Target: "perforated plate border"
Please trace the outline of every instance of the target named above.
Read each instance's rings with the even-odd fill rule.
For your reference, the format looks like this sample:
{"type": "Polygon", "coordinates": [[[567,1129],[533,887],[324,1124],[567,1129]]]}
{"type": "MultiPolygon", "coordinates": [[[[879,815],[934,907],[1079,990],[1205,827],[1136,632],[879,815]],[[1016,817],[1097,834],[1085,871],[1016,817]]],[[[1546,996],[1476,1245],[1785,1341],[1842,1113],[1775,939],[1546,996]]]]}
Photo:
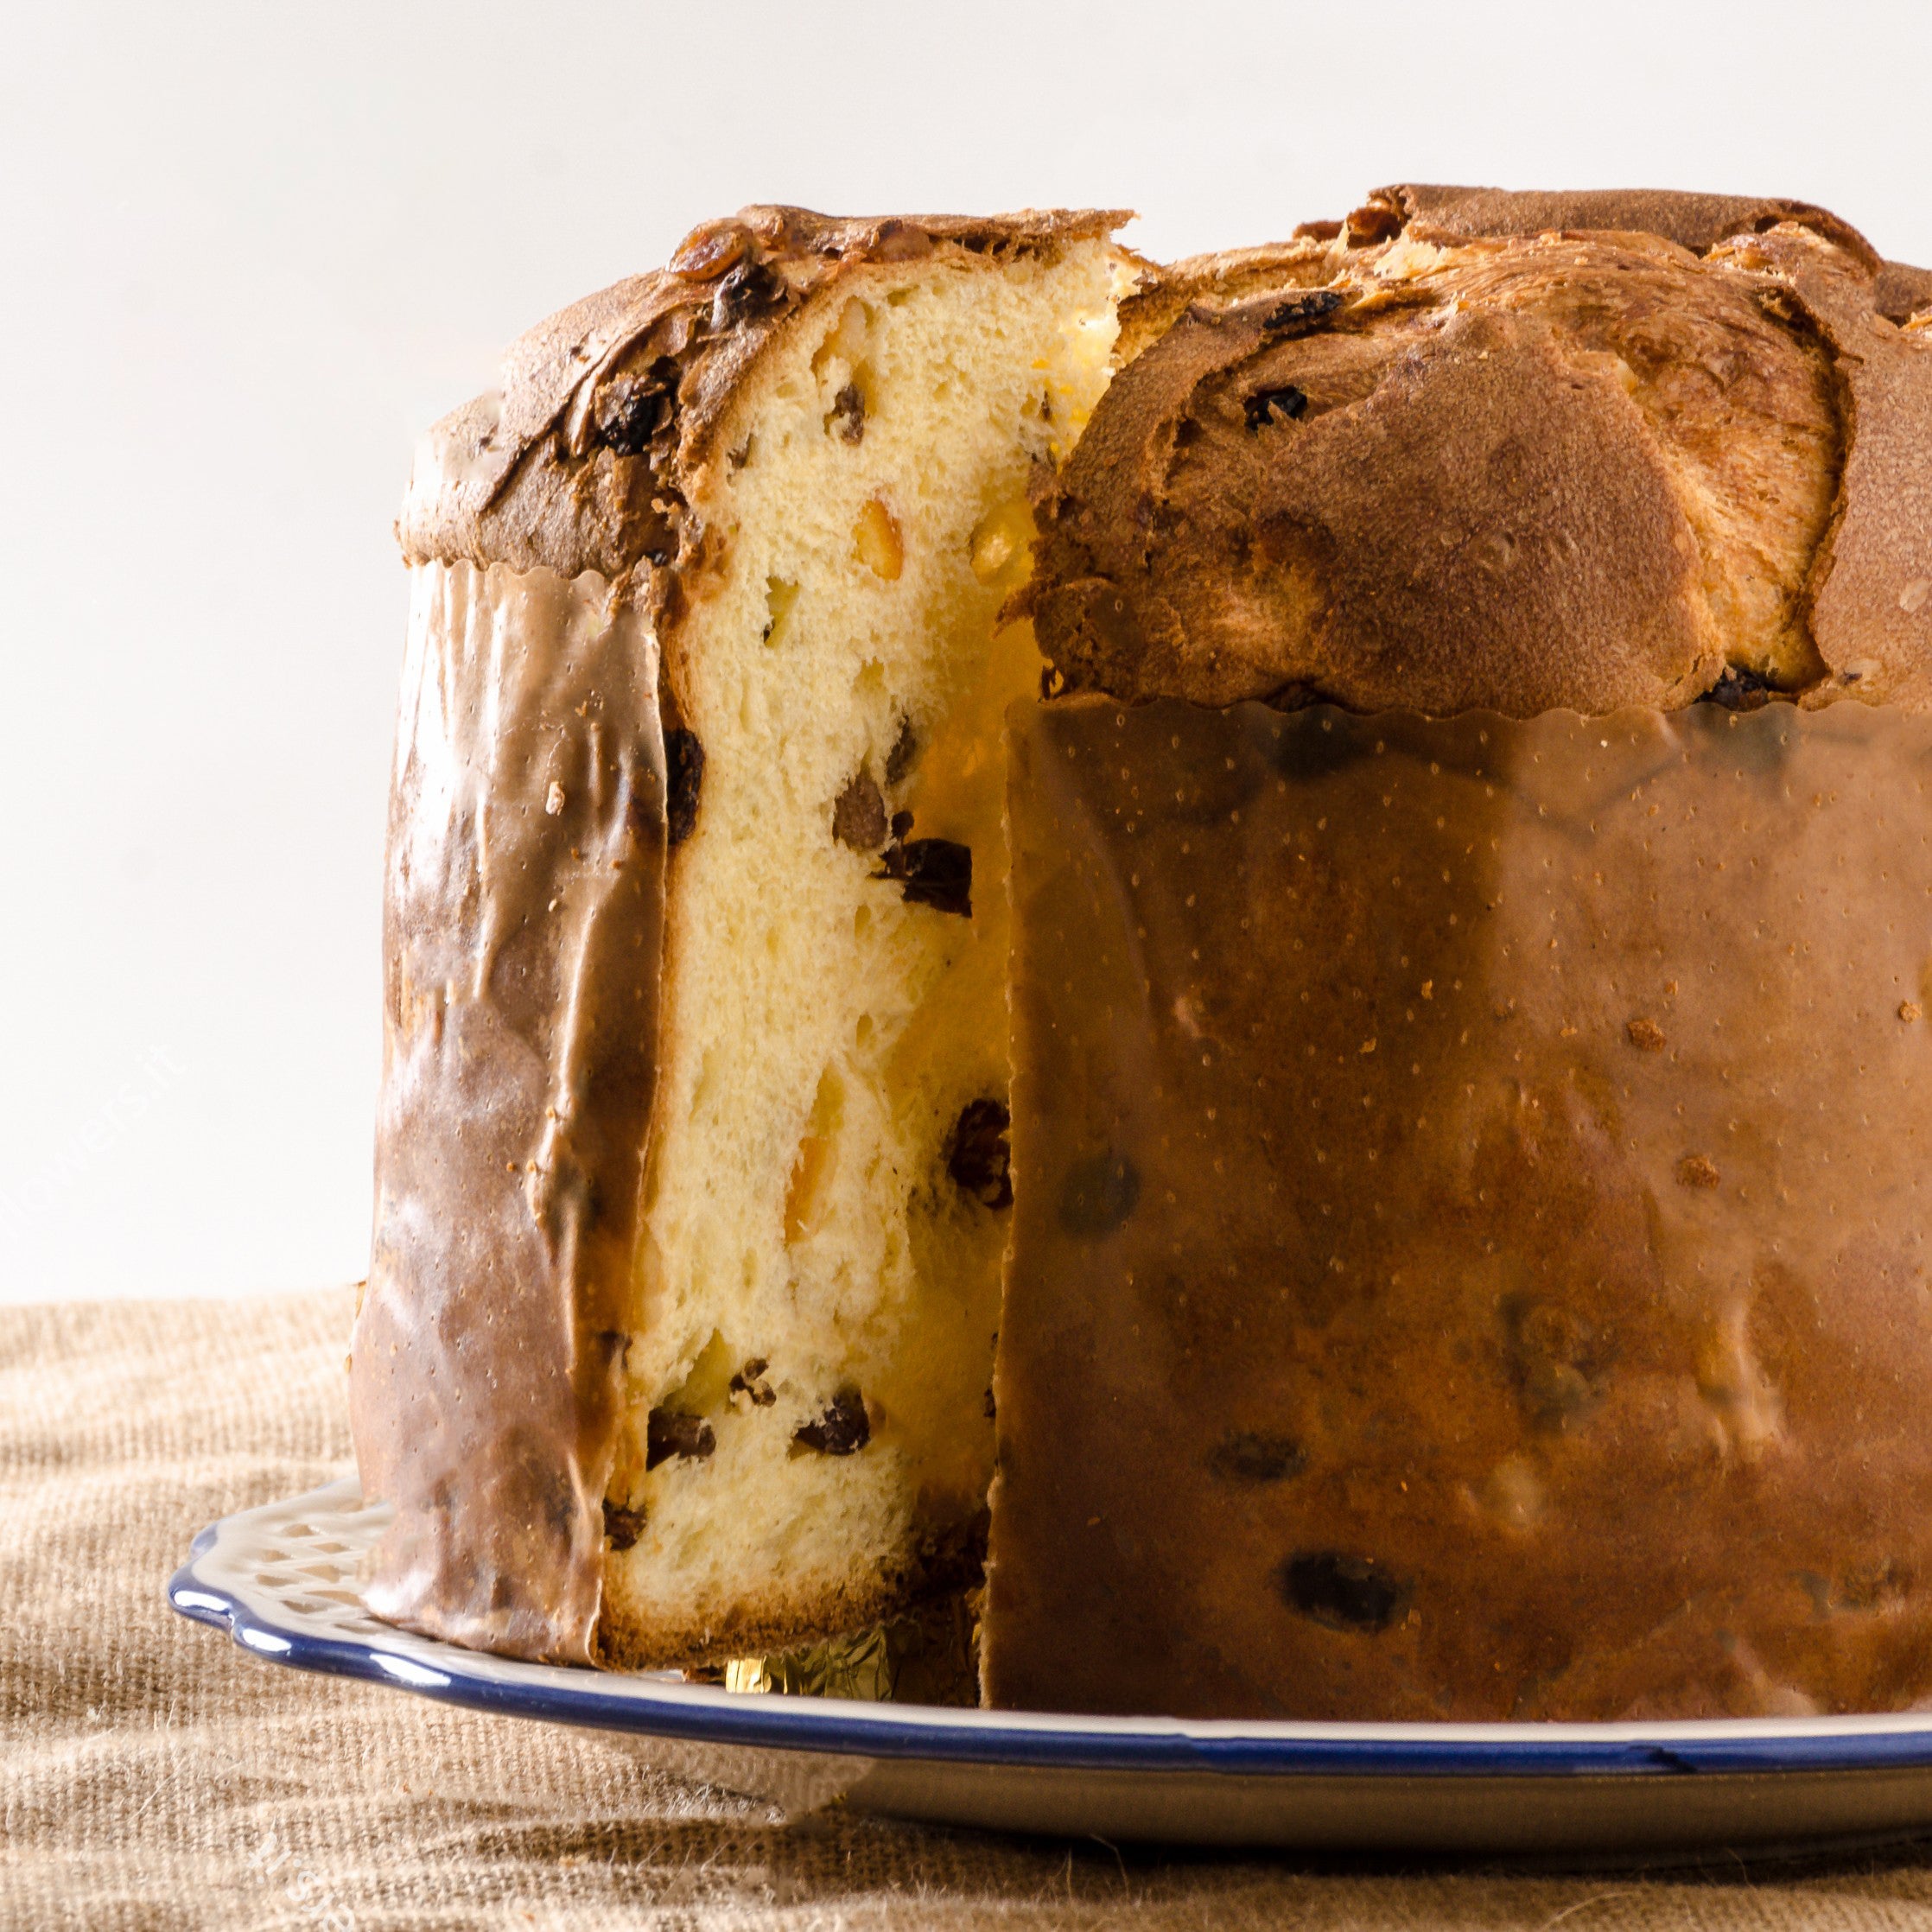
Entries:
{"type": "Polygon", "coordinates": [[[1367,1724],[1204,1721],[995,1712],[735,1694],[664,1673],[611,1674],[500,1658],[417,1636],[378,1622],[361,1606],[355,1579],[389,1516],[351,1478],[226,1517],[201,1531],[167,1588],[170,1605],[183,1616],[228,1630],[237,1643],[264,1659],[308,1671],[373,1681],[463,1706],[512,1716],[714,1745],[881,1758],[1103,1770],[1214,1770],[1240,1776],[1578,1776],[1848,1771],[1932,1767],[1932,1714],[1617,1724],[1367,1724]]]}

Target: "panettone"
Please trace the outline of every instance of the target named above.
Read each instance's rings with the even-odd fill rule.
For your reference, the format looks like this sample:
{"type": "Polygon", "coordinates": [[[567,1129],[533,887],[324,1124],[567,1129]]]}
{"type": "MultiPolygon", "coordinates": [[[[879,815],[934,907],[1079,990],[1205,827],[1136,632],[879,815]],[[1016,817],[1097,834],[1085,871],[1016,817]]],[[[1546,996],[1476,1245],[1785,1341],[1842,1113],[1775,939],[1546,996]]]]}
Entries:
{"type": "Polygon", "coordinates": [[[534,1656],[639,1664],[687,1662],[847,1630],[978,1569],[992,1450],[988,1389],[1007,1218],[1002,706],[1039,677],[1027,626],[997,620],[1028,565],[1033,481],[1065,454],[1108,378],[1116,295],[1133,277],[1103,213],[842,221],[759,207],[696,232],[664,271],[622,283],[544,323],[509,353],[502,387],[440,424],[418,462],[399,529],[416,586],[387,861],[385,1052],[372,1263],[353,1342],[352,1410],[365,1486],[397,1509],[368,1598],[381,1613],[464,1642],[534,1656]]]}
{"type": "MultiPolygon", "coordinates": [[[[351,1359],[364,1480],[397,1509],[368,1595],[382,1614],[472,1644],[585,1662],[710,1664],[852,1630],[979,1578],[983,1688],[995,1704],[1217,1715],[1597,1717],[1899,1707],[1932,1691],[1932,1308],[1917,1212],[1931,1046],[1932,283],[1808,203],[1659,193],[1541,196],[1411,185],[1276,244],[1153,269],[1123,254],[1103,213],[841,221],[767,207],[697,231],[671,263],[546,322],[511,352],[502,387],[441,424],[419,461],[399,530],[416,579],[387,863],[385,1058],[374,1252],[351,1359]]],[[[734,1683],[846,1681],[809,1661],[733,1672],[734,1683]]]]}
{"type": "Polygon", "coordinates": [[[1014,1230],[996,1382],[1000,1441],[983,1629],[988,1700],[1093,1711],[1357,1719],[1703,1717],[1900,1708],[1932,1696],[1932,1312],[1922,1179],[1932,1130],[1932,340],[1897,304],[1925,286],[1818,209],[1700,197],[1541,196],[1395,189],[1279,251],[1185,264],[1122,315],[1135,354],[1104,397],[1048,505],[1029,607],[1072,696],[1014,715],[1014,1230]]]}

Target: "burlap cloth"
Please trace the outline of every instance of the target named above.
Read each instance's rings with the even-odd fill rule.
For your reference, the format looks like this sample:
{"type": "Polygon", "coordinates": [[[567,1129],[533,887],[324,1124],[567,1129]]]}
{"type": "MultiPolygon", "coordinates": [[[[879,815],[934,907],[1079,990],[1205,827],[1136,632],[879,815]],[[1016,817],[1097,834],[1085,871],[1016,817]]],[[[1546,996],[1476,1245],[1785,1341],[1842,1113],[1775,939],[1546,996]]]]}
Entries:
{"type": "Polygon", "coordinates": [[[340,1370],[349,1301],[334,1294],[228,1304],[126,1304],[0,1311],[0,1927],[315,1929],[493,1926],[1509,1927],[1874,1927],[1932,1922],[1932,1848],[1701,1866],[1671,1872],[1567,1875],[1500,1868],[1197,1856],[945,1833],[831,1814],[790,1828],[743,1802],[651,1774],[594,1735],[447,1708],[398,1691],[302,1675],[256,1659],[166,1608],[162,1589],[195,1529],[220,1514],[317,1484],[347,1466],[340,1370]]]}

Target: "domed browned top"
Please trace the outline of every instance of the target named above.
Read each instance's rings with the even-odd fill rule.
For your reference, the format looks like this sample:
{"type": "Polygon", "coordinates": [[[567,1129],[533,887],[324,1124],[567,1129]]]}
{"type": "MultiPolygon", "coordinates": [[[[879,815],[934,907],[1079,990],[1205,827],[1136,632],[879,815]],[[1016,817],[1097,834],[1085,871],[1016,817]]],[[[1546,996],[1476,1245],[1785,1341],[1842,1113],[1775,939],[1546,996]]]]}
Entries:
{"type": "Polygon", "coordinates": [[[1292,244],[1179,264],[1123,312],[1124,366],[1047,504],[1033,602],[1042,645],[1072,687],[1223,704],[1253,696],[1437,713],[1677,706],[1708,693],[1748,703],[1769,691],[1922,705],[1932,699],[1932,337],[1910,305],[1932,302],[1932,276],[1880,260],[1855,230],[1807,203],[1658,194],[1555,195],[1414,187],[1380,191],[1343,224],[1309,224],[1292,244]]]}

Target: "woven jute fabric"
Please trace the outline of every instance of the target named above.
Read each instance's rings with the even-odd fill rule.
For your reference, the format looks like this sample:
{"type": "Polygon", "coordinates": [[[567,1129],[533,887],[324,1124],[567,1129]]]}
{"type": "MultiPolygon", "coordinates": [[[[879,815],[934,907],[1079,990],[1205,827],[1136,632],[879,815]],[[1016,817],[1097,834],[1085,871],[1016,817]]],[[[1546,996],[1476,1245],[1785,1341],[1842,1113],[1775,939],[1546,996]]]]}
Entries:
{"type": "Polygon", "coordinates": [[[329,1929],[495,1927],[1201,1927],[1840,1928],[1932,1924],[1932,1846],[1636,1873],[1198,1855],[912,1828],[833,1811],[788,1826],[759,1806],[656,1772],[594,1734],[451,1709],[397,1690],[304,1675],[258,1660],[168,1611],[162,1591],[195,1530],[218,1516],[316,1484],[347,1470],[342,1377],[348,1298],[334,1293],[226,1304],[105,1304],[0,1311],[0,1927],[329,1929]]]}

